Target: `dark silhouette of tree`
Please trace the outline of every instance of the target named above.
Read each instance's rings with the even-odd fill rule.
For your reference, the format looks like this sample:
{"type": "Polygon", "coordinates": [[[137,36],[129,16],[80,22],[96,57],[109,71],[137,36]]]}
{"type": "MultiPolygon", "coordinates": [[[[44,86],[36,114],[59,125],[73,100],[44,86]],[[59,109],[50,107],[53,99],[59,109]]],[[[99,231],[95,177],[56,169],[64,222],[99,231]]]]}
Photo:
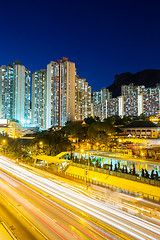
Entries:
{"type": "Polygon", "coordinates": [[[96,122],[96,120],[92,117],[87,117],[89,118],[85,118],[84,120],[86,124],[91,125],[93,125],[91,124],[96,122]]]}
{"type": "Polygon", "coordinates": [[[66,150],[71,147],[71,144],[67,137],[63,135],[60,131],[58,132],[48,131],[50,132],[45,132],[39,135],[32,141],[31,145],[36,145],[37,147],[39,146],[39,142],[43,142],[43,150],[45,154],[50,155],[56,155],[61,152],[66,150]]]}

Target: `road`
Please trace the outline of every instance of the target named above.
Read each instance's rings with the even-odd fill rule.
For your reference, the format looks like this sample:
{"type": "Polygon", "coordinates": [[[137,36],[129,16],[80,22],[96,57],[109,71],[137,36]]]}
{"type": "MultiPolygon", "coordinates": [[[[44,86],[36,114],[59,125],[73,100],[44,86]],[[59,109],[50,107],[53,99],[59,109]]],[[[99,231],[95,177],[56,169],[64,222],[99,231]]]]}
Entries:
{"type": "Polygon", "coordinates": [[[21,233],[24,237],[18,239],[70,239],[68,240],[77,239],[124,239],[124,235],[132,239],[160,239],[160,220],[153,221],[150,219],[144,219],[134,214],[122,210],[111,202],[106,200],[101,201],[95,197],[95,195],[90,192],[83,191],[75,186],[69,184],[55,179],[38,174],[31,170],[29,171],[1,156],[0,159],[0,175],[1,179],[0,184],[2,205],[6,207],[14,220],[19,222],[19,229],[22,229],[21,233]]]}

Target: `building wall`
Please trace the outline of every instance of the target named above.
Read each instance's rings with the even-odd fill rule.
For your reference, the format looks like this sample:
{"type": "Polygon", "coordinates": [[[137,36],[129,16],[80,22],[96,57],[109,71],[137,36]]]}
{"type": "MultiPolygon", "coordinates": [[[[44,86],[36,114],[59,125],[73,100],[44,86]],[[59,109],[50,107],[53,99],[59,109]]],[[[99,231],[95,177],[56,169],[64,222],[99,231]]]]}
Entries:
{"type": "Polygon", "coordinates": [[[79,76],[76,76],[75,87],[75,120],[82,120],[86,118],[91,116],[91,88],[86,81],[86,79],[79,79],[79,76]]]}
{"type": "Polygon", "coordinates": [[[25,97],[25,67],[21,65],[15,65],[15,119],[19,120],[19,121],[23,122],[24,118],[24,114],[25,108],[24,109],[25,97]]]}
{"type": "Polygon", "coordinates": [[[46,90],[47,91],[45,111],[46,113],[45,117],[46,127],[47,129],[51,127],[51,79],[53,75],[54,66],[54,62],[51,62],[51,63],[47,65],[47,75],[46,90]]]}
{"type": "Polygon", "coordinates": [[[106,109],[107,107],[106,113],[106,117],[110,117],[112,116],[119,115],[119,99],[117,98],[113,98],[106,101],[106,109]]]}
{"type": "Polygon", "coordinates": [[[119,105],[119,116],[123,117],[124,113],[124,103],[123,105],[124,101],[124,96],[122,96],[118,98],[119,102],[118,107],[119,105]]]}
{"type": "Polygon", "coordinates": [[[122,85],[121,88],[121,92],[122,96],[132,96],[140,94],[144,92],[145,90],[146,92],[146,89],[144,85],[136,86],[135,87],[133,83],[132,83],[128,85],[122,85]]]}
{"type": "Polygon", "coordinates": [[[24,107],[24,119],[28,120],[29,124],[31,121],[31,104],[30,99],[31,101],[31,93],[30,89],[31,83],[31,71],[30,71],[27,69],[25,69],[25,100],[24,104],[25,102],[24,107]]]}
{"type": "Polygon", "coordinates": [[[14,69],[12,66],[8,66],[8,67],[3,65],[3,66],[0,67],[0,118],[7,119],[13,118],[15,114],[14,115],[15,111],[14,107],[15,105],[15,92],[14,90],[15,86],[14,82],[15,76],[14,69]]]}
{"type": "Polygon", "coordinates": [[[86,98],[87,106],[87,114],[85,111],[84,118],[91,117],[91,86],[88,86],[88,83],[86,89],[87,87],[87,94],[86,98]]]}
{"type": "MultiPolygon", "coordinates": [[[[62,118],[61,123],[62,123],[61,126],[64,126],[67,121],[70,121],[75,119],[75,71],[76,73],[75,67],[75,63],[70,62],[66,61],[64,64],[66,69],[67,69],[67,79],[64,79],[64,82],[67,81],[67,114],[66,118],[62,118]]],[[[62,109],[63,111],[63,106],[65,106],[65,102],[63,102],[62,109]]],[[[63,99],[63,94],[61,96],[63,99]]],[[[63,114],[62,115],[63,117],[63,114]]]]}
{"type": "Polygon", "coordinates": [[[32,115],[32,124],[41,128],[41,129],[45,129],[46,128],[45,119],[45,103],[46,97],[45,93],[46,89],[45,83],[46,85],[47,75],[47,70],[42,70],[42,69],[39,71],[35,71],[32,75],[32,115]]]}
{"type": "Polygon", "coordinates": [[[64,58],[61,60],[59,60],[55,62],[51,62],[51,63],[47,65],[47,91],[46,96],[47,94],[46,105],[46,128],[50,128],[52,126],[64,126],[67,121],[74,120],[75,118],[75,63],[70,62],[66,59],[64,58]]]}
{"type": "Polygon", "coordinates": [[[149,93],[143,94],[143,111],[144,115],[149,116],[158,116],[158,113],[160,109],[159,106],[160,105],[159,92],[151,94],[147,94],[149,93]]]}
{"type": "MultiPolygon", "coordinates": [[[[130,116],[140,116],[142,113],[146,116],[151,116],[158,117],[160,113],[160,90],[159,85],[155,88],[145,88],[145,86],[133,86],[133,84],[128,85],[130,86],[122,86],[122,96],[108,100],[107,99],[106,106],[106,116],[112,116],[116,115],[123,116],[123,115],[130,116]],[[117,108],[118,105],[118,110],[117,108]]],[[[100,103],[97,107],[97,109],[99,105],[99,109],[101,108],[100,103]]]]}
{"type": "Polygon", "coordinates": [[[97,116],[98,117],[102,120],[105,118],[106,118],[107,113],[106,110],[107,112],[106,104],[106,100],[107,100],[111,99],[112,95],[112,94],[107,88],[103,88],[99,91],[94,91],[92,95],[92,115],[93,117],[97,116]]]}
{"type": "Polygon", "coordinates": [[[160,133],[160,129],[158,128],[134,128],[128,129],[129,128],[125,129],[125,134],[132,136],[130,137],[143,138],[158,138],[160,133]]]}
{"type": "Polygon", "coordinates": [[[124,109],[123,115],[128,116],[138,116],[138,95],[133,95],[132,97],[126,96],[125,95],[123,101],[124,109]]]}
{"type": "Polygon", "coordinates": [[[20,64],[20,62],[17,62],[9,64],[9,66],[1,66],[0,71],[0,116],[1,118],[12,119],[16,119],[20,121],[29,120],[30,118],[30,71],[26,69],[23,65],[20,64]]]}

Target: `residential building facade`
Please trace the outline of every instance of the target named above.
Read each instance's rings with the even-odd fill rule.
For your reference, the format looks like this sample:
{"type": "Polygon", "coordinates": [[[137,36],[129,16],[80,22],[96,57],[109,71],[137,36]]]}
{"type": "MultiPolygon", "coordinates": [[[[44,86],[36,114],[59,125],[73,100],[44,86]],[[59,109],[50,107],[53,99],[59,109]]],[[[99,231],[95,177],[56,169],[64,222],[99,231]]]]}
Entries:
{"type": "Polygon", "coordinates": [[[86,79],[79,79],[79,77],[80,76],[76,75],[75,82],[75,120],[82,120],[91,116],[91,88],[86,81],[86,79]]]}
{"type": "Polygon", "coordinates": [[[113,99],[106,100],[106,118],[109,117],[117,115],[119,115],[119,98],[111,98],[113,99]]]}
{"type": "Polygon", "coordinates": [[[46,129],[46,124],[45,120],[46,108],[45,104],[46,96],[47,75],[47,71],[46,69],[42,69],[39,71],[35,71],[32,75],[32,110],[31,114],[32,118],[32,123],[34,126],[38,126],[41,129],[46,129]]]}
{"type": "MultiPolygon", "coordinates": [[[[108,100],[106,102],[106,117],[108,117],[116,115],[123,117],[124,115],[127,116],[139,116],[143,114],[148,117],[151,116],[158,117],[160,113],[160,88],[158,84],[155,88],[145,88],[145,86],[135,86],[131,84],[127,86],[122,86],[122,96],[108,100]]],[[[99,107],[100,109],[100,104],[99,107]]]]}
{"type": "Polygon", "coordinates": [[[0,67],[0,118],[7,119],[15,119],[21,121],[22,123],[30,121],[31,116],[30,107],[30,92],[31,76],[31,72],[22,65],[21,65],[19,61],[15,61],[15,63],[12,63],[7,66],[4,65],[0,67]]]}
{"type": "Polygon", "coordinates": [[[92,95],[92,116],[95,117],[99,117],[101,121],[102,120],[106,117],[106,100],[107,100],[111,99],[112,95],[107,88],[103,88],[99,91],[94,91],[92,95]]]}
{"type": "Polygon", "coordinates": [[[15,114],[15,108],[14,110],[15,102],[15,72],[13,66],[9,65],[9,66],[2,65],[0,68],[0,118],[6,119],[10,119],[14,118],[15,114]]]}
{"type": "Polygon", "coordinates": [[[63,58],[62,60],[58,60],[54,62],[50,62],[47,66],[47,84],[46,91],[47,89],[46,98],[46,128],[50,128],[52,126],[64,126],[67,121],[70,121],[75,119],[75,75],[76,71],[75,67],[75,63],[71,62],[69,62],[67,58],[63,58]]]}

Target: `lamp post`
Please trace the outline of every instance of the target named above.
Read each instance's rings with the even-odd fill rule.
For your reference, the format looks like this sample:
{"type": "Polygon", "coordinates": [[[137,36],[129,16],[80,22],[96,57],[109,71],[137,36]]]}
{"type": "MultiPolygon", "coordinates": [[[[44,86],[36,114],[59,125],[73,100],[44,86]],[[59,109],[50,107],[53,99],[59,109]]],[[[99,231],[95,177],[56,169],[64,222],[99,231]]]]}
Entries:
{"type": "Polygon", "coordinates": [[[141,153],[142,159],[143,160],[144,153],[143,152],[141,153]]]}
{"type": "Polygon", "coordinates": [[[98,142],[96,143],[97,147],[97,151],[98,151],[98,147],[99,143],[98,142]]]}
{"type": "Polygon", "coordinates": [[[88,142],[87,145],[88,150],[90,150],[90,144],[88,142]]]}
{"type": "Polygon", "coordinates": [[[80,157],[82,158],[82,155],[84,151],[82,148],[81,151],[80,157]]]}
{"type": "MultiPolygon", "coordinates": [[[[88,189],[87,180],[88,173],[89,169],[89,155],[88,157],[87,161],[88,159],[87,163],[88,163],[86,168],[84,170],[85,181],[86,189],[88,189]]],[[[81,158],[82,156],[82,155],[84,151],[85,150],[81,149],[81,158]]],[[[85,156],[86,158],[86,153],[85,156]]]]}
{"type": "Polygon", "coordinates": [[[43,142],[41,141],[40,140],[39,144],[40,150],[41,148],[43,153],[43,142]]]}
{"type": "Polygon", "coordinates": [[[2,141],[3,147],[3,151],[5,154],[5,148],[6,140],[4,139],[2,141]]]}

